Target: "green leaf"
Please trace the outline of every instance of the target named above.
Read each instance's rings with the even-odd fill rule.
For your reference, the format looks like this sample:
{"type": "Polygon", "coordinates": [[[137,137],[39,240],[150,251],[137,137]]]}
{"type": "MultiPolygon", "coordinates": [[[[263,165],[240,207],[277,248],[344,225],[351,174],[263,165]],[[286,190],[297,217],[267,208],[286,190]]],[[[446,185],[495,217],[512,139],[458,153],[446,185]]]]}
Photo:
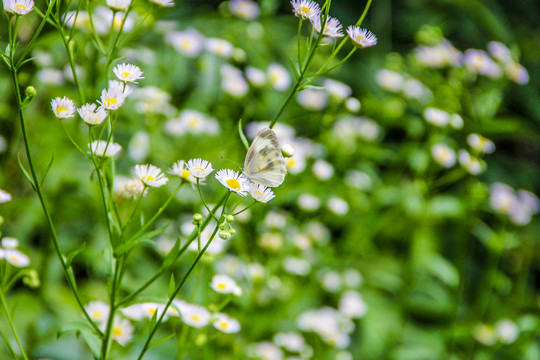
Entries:
{"type": "Polygon", "coordinates": [[[292,58],[290,58],[290,61],[292,69],[296,79],[297,80],[299,79],[300,75],[295,63],[294,62],[292,58]]]}
{"type": "Polygon", "coordinates": [[[86,242],[79,247],[68,255],[65,262],[66,262],[66,267],[69,268],[70,268],[73,261],[77,255],[83,251],[86,245],[86,242]]]}
{"type": "Polygon", "coordinates": [[[181,244],[180,238],[178,238],[173,247],[167,255],[164,260],[161,268],[164,269],[168,268],[173,265],[180,251],[180,242],[181,244]]]}
{"type": "Polygon", "coordinates": [[[19,64],[18,63],[16,67],[17,71],[19,69],[25,64],[35,59],[36,59],[36,57],[33,57],[26,59],[21,62],[19,64]]]}
{"type": "Polygon", "coordinates": [[[40,183],[40,185],[42,185],[47,175],[51,168],[54,161],[54,154],[53,154],[50,161],[45,170],[41,180],[40,183]]]}
{"type": "Polygon", "coordinates": [[[72,322],[63,327],[57,334],[57,338],[67,333],[74,332],[77,336],[81,336],[88,346],[96,358],[98,358],[100,353],[101,344],[101,340],[99,336],[94,332],[94,330],[88,323],[80,321],[72,322]]]}
{"type": "Polygon", "coordinates": [[[238,126],[238,130],[240,138],[246,149],[247,151],[249,148],[249,143],[243,131],[242,126],[242,119],[239,119],[238,126]]]}
{"type": "Polygon", "coordinates": [[[168,295],[170,299],[173,295],[176,289],[175,281],[174,276],[174,274],[171,274],[169,285],[169,290],[168,295]]]}
{"type": "Polygon", "coordinates": [[[8,67],[9,68],[11,69],[11,64],[10,66],[9,58],[2,52],[0,52],[0,55],[2,59],[6,64],[8,67]]]}
{"type": "Polygon", "coordinates": [[[134,248],[143,244],[148,244],[149,246],[153,246],[154,242],[148,239],[144,238],[140,238],[133,240],[123,244],[115,249],[114,254],[116,258],[120,257],[128,251],[134,248]]]}
{"type": "Polygon", "coordinates": [[[25,176],[27,178],[31,185],[34,190],[35,192],[36,190],[36,188],[33,181],[31,177],[26,170],[23,165],[20,159],[19,155],[17,155],[18,160],[19,164],[19,165],[25,176]]]}
{"type": "Polygon", "coordinates": [[[175,336],[175,333],[171,333],[171,334],[161,339],[157,340],[153,342],[148,346],[148,350],[166,341],[175,336]]]}
{"type": "Polygon", "coordinates": [[[311,85],[308,84],[304,86],[303,85],[303,89],[308,89],[319,90],[323,90],[326,89],[322,86],[319,86],[311,85]]]}

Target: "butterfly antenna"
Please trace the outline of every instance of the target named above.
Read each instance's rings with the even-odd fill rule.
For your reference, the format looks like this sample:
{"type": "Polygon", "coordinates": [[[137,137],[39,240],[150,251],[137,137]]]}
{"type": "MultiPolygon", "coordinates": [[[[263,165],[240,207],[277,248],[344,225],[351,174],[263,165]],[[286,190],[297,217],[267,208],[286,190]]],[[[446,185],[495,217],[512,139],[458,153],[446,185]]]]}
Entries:
{"type": "Polygon", "coordinates": [[[241,169],[242,169],[242,166],[236,162],[222,156],[220,156],[220,158],[230,162],[236,165],[237,166],[241,169]]]}

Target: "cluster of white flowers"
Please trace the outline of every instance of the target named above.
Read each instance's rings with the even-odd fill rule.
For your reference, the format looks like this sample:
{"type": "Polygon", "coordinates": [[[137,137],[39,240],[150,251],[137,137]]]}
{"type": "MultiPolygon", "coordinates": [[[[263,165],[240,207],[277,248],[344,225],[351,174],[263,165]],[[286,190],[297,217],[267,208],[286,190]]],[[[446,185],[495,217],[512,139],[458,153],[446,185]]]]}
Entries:
{"type": "Polygon", "coordinates": [[[400,93],[407,98],[411,99],[415,99],[422,103],[428,103],[433,97],[431,90],[418,80],[406,74],[403,75],[388,69],[382,69],[376,72],[376,80],[379,86],[389,92],[396,93],[400,93]]]}
{"type": "Polygon", "coordinates": [[[458,50],[447,40],[443,40],[438,45],[432,46],[420,46],[415,49],[415,56],[418,62],[426,66],[439,68],[448,66],[455,67],[463,66],[472,72],[495,79],[500,78],[504,73],[509,80],[522,85],[528,83],[529,79],[529,75],[526,69],[516,61],[510,50],[502,43],[493,41],[488,44],[488,52],[477,49],[468,49],[463,54],[458,50]]]}
{"type": "Polygon", "coordinates": [[[522,226],[527,225],[531,220],[533,215],[538,213],[539,209],[539,200],[536,195],[528,191],[521,189],[516,192],[508,185],[500,183],[493,183],[490,188],[490,201],[491,207],[496,211],[508,215],[510,219],[514,224],[522,226]]]}
{"type": "MultiPolygon", "coordinates": [[[[111,333],[112,339],[116,340],[120,345],[124,346],[132,339],[134,328],[128,319],[116,316],[113,324],[111,333]]],[[[90,317],[100,328],[103,332],[105,330],[110,311],[110,306],[101,301],[92,301],[85,308],[90,317]]]]}
{"type": "Polygon", "coordinates": [[[298,327],[303,331],[310,332],[314,332],[320,336],[324,342],[339,349],[345,349],[350,343],[350,335],[354,330],[355,326],[353,321],[348,316],[336,309],[329,307],[324,307],[322,308],[313,310],[309,310],[301,314],[297,320],[298,327]]]}
{"type": "Polygon", "coordinates": [[[164,125],[166,133],[175,136],[181,136],[187,134],[205,134],[214,135],[218,133],[220,129],[218,122],[213,118],[196,110],[186,109],[181,111],[178,117],[168,120],[164,125]]]}
{"type": "Polygon", "coordinates": [[[424,118],[427,122],[437,127],[444,127],[449,126],[455,129],[461,129],[463,126],[463,121],[462,117],[458,114],[451,114],[443,110],[437,108],[431,107],[426,107],[423,112],[424,118]]]}
{"type": "Polygon", "coordinates": [[[234,15],[240,18],[247,20],[252,20],[256,19],[259,15],[260,11],[258,4],[253,1],[249,0],[231,0],[228,4],[230,12],[234,15]]]}
{"type": "Polygon", "coordinates": [[[179,300],[174,300],[173,303],[174,307],[178,310],[182,320],[186,325],[198,328],[206,327],[211,322],[215,329],[228,334],[233,333],[237,333],[240,331],[241,327],[240,323],[234,318],[222,313],[215,313],[213,314],[204,307],[199,305],[192,304],[179,300]]]}
{"type": "Polygon", "coordinates": [[[366,117],[349,116],[349,115],[337,120],[334,124],[332,131],[334,135],[338,139],[345,145],[354,145],[358,139],[365,141],[371,142],[379,140],[382,134],[382,128],[373,120],[366,117]]]}
{"type": "MultiPolygon", "coordinates": [[[[309,20],[317,33],[330,38],[338,38],[344,36],[341,23],[335,18],[322,14],[320,7],[316,2],[309,0],[292,0],[291,3],[294,15],[303,20],[309,20]],[[325,21],[324,26],[321,21],[325,21]]],[[[347,33],[355,45],[361,48],[373,46],[377,44],[377,39],[374,34],[367,30],[352,25],[347,28],[347,33]]]]}
{"type": "MultiPolygon", "coordinates": [[[[76,11],[71,11],[67,12],[64,18],[64,22],[69,28],[74,27],[80,30],[88,33],[94,30],[99,35],[106,35],[110,33],[111,29],[111,23],[114,30],[119,31],[121,27],[123,32],[130,32],[134,27],[137,16],[136,12],[132,9],[126,19],[125,16],[125,12],[113,10],[110,4],[109,7],[100,6],[96,6],[92,14],[92,19],[87,11],[82,10],[76,11]]],[[[114,6],[125,7],[129,6],[125,0],[116,0],[114,6]]]]}
{"type": "Polygon", "coordinates": [[[477,325],[473,330],[473,335],[476,340],[484,345],[489,346],[497,344],[510,344],[514,342],[518,339],[520,332],[520,328],[512,321],[508,319],[502,319],[493,324],[495,325],[481,324],[477,325]]]}
{"type": "Polygon", "coordinates": [[[6,262],[16,267],[25,267],[30,264],[30,260],[28,256],[22,252],[18,250],[19,243],[17,239],[9,237],[2,237],[0,245],[0,260],[6,260],[6,262]]]}

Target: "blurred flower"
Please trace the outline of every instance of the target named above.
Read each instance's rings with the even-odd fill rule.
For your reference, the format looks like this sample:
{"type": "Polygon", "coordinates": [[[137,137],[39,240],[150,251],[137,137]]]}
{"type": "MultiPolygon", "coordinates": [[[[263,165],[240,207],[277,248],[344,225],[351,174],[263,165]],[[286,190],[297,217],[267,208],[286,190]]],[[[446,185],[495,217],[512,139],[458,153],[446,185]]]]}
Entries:
{"type": "Polygon", "coordinates": [[[283,269],[288,273],[294,275],[304,276],[308,275],[311,271],[311,264],[307,260],[291,256],[286,256],[283,261],[283,269]]]}
{"type": "Polygon", "coordinates": [[[495,331],[493,327],[485,324],[478,324],[473,330],[473,335],[476,340],[481,343],[488,346],[494,345],[496,342],[496,336],[495,331]]]}
{"type": "Polygon", "coordinates": [[[108,114],[104,108],[100,107],[96,110],[97,104],[87,104],[76,110],[84,122],[90,125],[100,125],[106,118],[108,114]]]}
{"type": "Polygon", "coordinates": [[[133,335],[133,331],[134,329],[130,322],[127,319],[115,318],[111,333],[112,333],[112,339],[116,340],[120,345],[125,346],[131,339],[133,335]]]}
{"type": "Polygon", "coordinates": [[[505,71],[508,78],[518,84],[523,85],[527,84],[529,81],[529,75],[527,71],[521,64],[517,63],[510,63],[512,64],[508,64],[505,68],[505,71]]]}
{"type": "Polygon", "coordinates": [[[272,190],[264,185],[252,183],[248,183],[248,190],[250,194],[253,198],[254,200],[262,203],[266,203],[274,198],[275,196],[272,190]]]}
{"type": "Polygon", "coordinates": [[[342,287],[342,280],[340,276],[337,272],[333,271],[327,271],[322,274],[320,281],[322,286],[326,291],[334,293],[339,291],[342,287]]]}
{"type": "Polygon", "coordinates": [[[168,173],[175,175],[186,181],[190,182],[191,183],[196,183],[196,179],[190,172],[185,161],[181,160],[174,163],[172,167],[168,170],[168,173]]]}
{"type": "Polygon", "coordinates": [[[170,94],[158,88],[151,86],[147,87],[135,89],[134,96],[133,96],[136,101],[135,107],[138,112],[144,114],[160,114],[167,115],[171,114],[176,111],[174,109],[170,103],[170,94]]]}
{"type": "Polygon", "coordinates": [[[12,195],[4,190],[0,189],[0,203],[4,203],[8,202],[12,200],[12,195]]]}
{"type": "Polygon", "coordinates": [[[497,211],[508,214],[517,204],[518,200],[512,188],[506,184],[498,183],[493,183],[490,188],[490,203],[492,208],[497,211]]]}
{"type": "Polygon", "coordinates": [[[25,267],[29,265],[30,263],[30,258],[25,254],[15,249],[11,249],[7,248],[9,249],[0,249],[0,259],[4,258],[7,262],[16,267],[25,267]]]}
{"type": "MultiPolygon", "coordinates": [[[[82,30],[91,30],[91,25],[90,18],[88,12],[82,10],[78,11],[80,12],[75,11],[71,11],[67,12],[63,19],[67,27],[71,28],[75,27],[82,30]]],[[[99,34],[98,30],[100,29],[96,28],[96,32],[99,34]]]]}
{"type": "Polygon", "coordinates": [[[6,138],[4,136],[0,135],[0,154],[4,153],[6,151],[8,144],[6,138]]]}
{"type": "Polygon", "coordinates": [[[442,110],[430,107],[429,107],[424,110],[423,114],[426,121],[431,124],[439,127],[443,127],[447,126],[450,122],[450,114],[442,110]]]}
{"type": "Polygon", "coordinates": [[[518,338],[520,330],[515,323],[508,319],[504,319],[498,321],[495,325],[495,331],[500,341],[506,344],[510,344],[514,342],[518,338]]]}
{"type": "Polygon", "coordinates": [[[375,141],[379,137],[381,133],[381,129],[379,125],[374,121],[368,118],[356,118],[355,120],[357,124],[357,133],[359,137],[366,141],[375,141]]]}
{"type": "Polygon", "coordinates": [[[141,194],[145,191],[145,186],[143,182],[141,180],[137,179],[132,179],[127,181],[124,185],[124,192],[127,197],[136,197],[141,194]]]}
{"type": "Polygon", "coordinates": [[[363,317],[367,312],[367,305],[359,293],[355,291],[349,290],[344,293],[341,298],[339,304],[339,311],[348,317],[352,319],[357,319],[363,317]]]}
{"type": "Polygon", "coordinates": [[[134,17],[135,12],[131,10],[129,17],[125,19],[125,12],[118,12],[114,13],[111,9],[101,6],[97,6],[94,11],[93,19],[94,27],[97,33],[102,35],[110,33],[111,24],[116,31],[120,30],[124,22],[123,31],[128,32],[132,30],[134,26],[134,17]]]}
{"type": "Polygon", "coordinates": [[[263,249],[269,251],[277,252],[278,251],[283,247],[283,238],[281,234],[279,233],[263,233],[258,240],[258,245],[263,249]]]}
{"type": "Polygon", "coordinates": [[[324,88],[327,93],[332,97],[340,101],[344,100],[349,97],[352,93],[351,87],[346,84],[342,82],[330,79],[325,79],[323,83],[324,88]]]}
{"type": "Polygon", "coordinates": [[[166,35],[165,40],[173,46],[177,51],[186,56],[191,57],[196,57],[203,51],[205,42],[205,38],[197,31],[193,29],[188,29],[182,32],[173,32],[166,35]]]}
{"type": "Polygon", "coordinates": [[[415,99],[423,103],[429,102],[433,97],[432,93],[423,83],[416,79],[412,78],[407,78],[403,84],[402,89],[403,94],[408,98],[415,99]]]}
{"type": "Polygon", "coordinates": [[[501,70],[497,64],[491,59],[485,51],[481,50],[474,49],[470,49],[465,52],[463,60],[464,65],[470,70],[479,74],[487,76],[493,78],[498,78],[501,74],[501,70]]]}
{"type": "Polygon", "coordinates": [[[452,114],[451,116],[450,114],[450,126],[456,130],[464,128],[463,127],[463,123],[464,125],[463,119],[460,115],[456,114],[452,114]]]}
{"type": "Polygon", "coordinates": [[[139,131],[134,134],[129,143],[129,154],[130,158],[137,162],[143,161],[147,156],[150,149],[150,135],[145,131],[139,131]]]}
{"type": "Polygon", "coordinates": [[[88,145],[92,153],[96,155],[96,156],[109,158],[115,156],[123,148],[118,144],[113,142],[109,142],[105,140],[98,140],[94,141],[88,145]]]}
{"type": "Polygon", "coordinates": [[[240,18],[247,20],[252,20],[256,19],[259,15],[260,10],[258,5],[254,2],[250,0],[230,0],[229,3],[229,9],[232,14],[240,18]]]}
{"type": "Polygon", "coordinates": [[[168,237],[164,236],[159,236],[155,242],[156,251],[160,254],[160,255],[165,256],[172,250],[175,244],[174,240],[168,237]]]}
{"type": "Polygon", "coordinates": [[[343,350],[336,353],[335,360],[354,360],[353,355],[349,352],[345,350],[343,350]]]}
{"type": "Polygon", "coordinates": [[[273,337],[273,342],[277,345],[291,352],[298,353],[302,352],[306,347],[306,343],[303,337],[299,333],[295,332],[278,332],[273,337]]]}
{"type": "Polygon", "coordinates": [[[85,308],[88,314],[92,320],[101,325],[107,321],[109,315],[110,309],[109,305],[101,301],[93,301],[88,304],[85,308]]]}
{"type": "Polygon", "coordinates": [[[355,288],[359,287],[362,283],[363,282],[363,278],[359,271],[353,268],[348,268],[350,269],[346,269],[343,273],[343,281],[346,286],[350,288],[355,288]]]}
{"type": "Polygon", "coordinates": [[[160,169],[152,165],[136,165],[134,171],[134,175],[147,186],[154,187],[160,187],[164,185],[168,182],[168,178],[162,173],[160,169]]]}
{"type": "Polygon", "coordinates": [[[309,211],[314,211],[318,209],[320,205],[320,201],[319,200],[316,196],[309,194],[301,194],[298,198],[297,203],[298,201],[298,205],[302,210],[309,211]]]}
{"type": "Polygon", "coordinates": [[[362,48],[370,47],[377,44],[377,38],[372,32],[365,29],[360,28],[356,26],[350,26],[347,28],[347,32],[353,43],[362,48]]]}
{"type": "MultiPolygon", "coordinates": [[[[335,18],[328,16],[326,23],[324,27],[323,35],[333,38],[343,37],[344,35],[342,31],[342,26],[339,21],[335,18]]],[[[317,33],[321,33],[321,20],[320,16],[317,16],[309,18],[312,24],[317,33]]]]}
{"type": "Polygon", "coordinates": [[[402,75],[393,71],[385,69],[376,71],[376,80],[379,86],[388,91],[393,92],[399,92],[402,88],[404,83],[404,79],[402,75]]]}
{"type": "MultiPolygon", "coordinates": [[[[146,303],[140,303],[129,306],[121,310],[124,315],[129,318],[135,320],[141,320],[145,318],[150,319],[155,316],[160,317],[163,312],[165,308],[165,304],[152,303],[151,301],[146,303]]],[[[164,322],[168,318],[168,314],[165,314],[163,318],[164,322]]]]}
{"type": "Polygon", "coordinates": [[[373,184],[371,177],[367,173],[356,170],[349,170],[345,175],[345,183],[350,187],[351,187],[366,191],[371,189],[373,184]]]}
{"type": "MultiPolygon", "coordinates": [[[[217,239],[213,239],[207,249],[205,254],[214,255],[222,253],[224,251],[225,247],[228,242],[217,239]]],[[[213,230],[217,225],[212,222],[201,232],[201,249],[205,247],[210,240],[211,236],[212,236],[213,230]]],[[[198,252],[198,245],[197,241],[192,241],[190,245],[188,246],[188,250],[198,252]]]]}
{"type": "Polygon", "coordinates": [[[483,171],[483,167],[482,164],[479,159],[475,157],[470,155],[466,150],[460,150],[458,154],[458,159],[461,166],[468,172],[473,175],[477,175],[481,173],[483,171]]]}
{"type": "Polygon", "coordinates": [[[233,294],[239,297],[242,293],[242,290],[234,280],[230,277],[226,275],[222,274],[218,274],[213,276],[212,281],[210,286],[217,292],[227,294],[233,294]]]}
{"type": "Polygon", "coordinates": [[[64,76],[62,72],[62,71],[55,69],[50,68],[46,69],[41,69],[37,72],[36,76],[38,80],[42,83],[46,84],[59,85],[63,83],[64,81],[64,76]]]}
{"type": "Polygon", "coordinates": [[[318,4],[312,1],[308,0],[291,0],[291,4],[293,8],[293,13],[298,17],[305,20],[308,20],[312,18],[320,16],[320,8],[318,4]]]}
{"type": "Polygon", "coordinates": [[[329,179],[333,176],[334,172],[334,169],[331,164],[326,161],[322,160],[317,160],[313,165],[312,169],[314,174],[319,179],[324,181],[329,179]]]}
{"type": "Polygon", "coordinates": [[[266,341],[255,344],[249,345],[248,348],[248,353],[249,357],[254,357],[261,360],[283,360],[284,356],[283,351],[278,347],[272,343],[267,341],[266,341]]]}
{"type": "Polygon", "coordinates": [[[217,38],[207,38],[206,41],[205,46],[208,51],[220,57],[225,58],[229,58],[233,55],[234,49],[233,45],[229,42],[225,40],[217,38]]]}
{"type": "Polygon", "coordinates": [[[174,300],[173,304],[177,306],[181,314],[182,321],[186,324],[193,327],[198,328],[204,327],[209,324],[211,316],[210,312],[205,308],[199,305],[189,304],[182,301],[174,300]]]}
{"type": "Polygon", "coordinates": [[[73,101],[66,97],[61,98],[56,96],[51,102],[51,106],[54,113],[56,117],[61,119],[74,117],[76,107],[73,101]]]}
{"type": "Polygon", "coordinates": [[[4,5],[4,9],[6,12],[18,15],[23,15],[27,14],[33,10],[34,5],[34,1],[32,0],[3,0],[4,5]]]}
{"type": "Polygon", "coordinates": [[[239,322],[235,319],[226,315],[221,313],[218,313],[214,315],[218,318],[213,323],[213,325],[216,329],[225,333],[235,333],[239,332],[241,327],[239,322]]]}
{"type": "Polygon", "coordinates": [[[345,102],[345,106],[349,112],[355,113],[359,111],[361,107],[361,103],[360,102],[357,98],[352,97],[348,97],[345,102]]]}
{"type": "Polygon", "coordinates": [[[244,78],[242,72],[238,69],[230,65],[226,64],[221,67],[220,73],[222,77],[221,86],[224,91],[230,95],[237,98],[241,98],[245,96],[248,92],[249,88],[248,84],[244,78]]]}
{"type": "Polygon", "coordinates": [[[446,145],[441,143],[435,144],[431,147],[431,152],[434,159],[439,164],[444,167],[449,168],[455,165],[456,159],[456,155],[454,150],[446,145]]]}
{"type": "Polygon", "coordinates": [[[233,170],[229,169],[222,169],[217,172],[215,176],[218,181],[224,186],[230,190],[233,191],[241,196],[246,196],[248,189],[248,180],[241,174],[233,170]]]}
{"type": "Polygon", "coordinates": [[[172,0],[150,0],[150,2],[160,6],[163,7],[174,7],[175,4],[174,3],[172,0]]]}
{"type": "Polygon", "coordinates": [[[305,331],[312,331],[320,335],[321,337],[326,343],[341,349],[346,347],[350,344],[350,339],[348,335],[354,328],[352,321],[336,310],[329,307],[325,307],[315,310],[309,310],[301,314],[297,321],[299,328],[305,331]]]}
{"type": "Polygon", "coordinates": [[[194,159],[190,159],[187,164],[187,166],[191,174],[195,177],[199,179],[203,179],[207,177],[214,170],[212,166],[208,161],[198,158],[194,159]]]}
{"type": "Polygon", "coordinates": [[[500,183],[493,183],[490,188],[490,202],[491,206],[494,210],[508,215],[511,221],[515,224],[520,226],[527,225],[531,220],[533,215],[539,212],[539,200],[537,196],[529,191],[519,190],[516,194],[510,186],[500,183]]]}
{"type": "Polygon", "coordinates": [[[131,3],[131,0],[107,0],[107,6],[113,10],[119,11],[123,11],[127,10],[131,3]]]}
{"type": "Polygon", "coordinates": [[[131,91],[129,87],[123,83],[118,81],[111,80],[109,83],[109,88],[102,91],[101,96],[101,101],[97,101],[102,107],[108,110],[116,110],[120,108],[131,91]]]}
{"type": "MultiPolygon", "coordinates": [[[[279,91],[283,91],[289,88],[291,80],[289,74],[286,69],[282,66],[276,63],[269,65],[267,72],[268,80],[274,89],[279,91]]],[[[307,0],[302,0],[305,1],[307,0]]]]}
{"type": "Polygon", "coordinates": [[[414,53],[417,61],[427,66],[432,67],[456,66],[460,63],[462,55],[451,43],[445,40],[443,42],[435,46],[430,47],[426,46],[420,46],[415,49],[414,53]]]}
{"type": "Polygon", "coordinates": [[[327,205],[330,211],[337,215],[341,215],[342,216],[348,213],[349,209],[349,207],[348,203],[344,200],[340,198],[336,197],[331,197],[328,201],[327,205]]]}
{"type": "Polygon", "coordinates": [[[17,239],[16,238],[8,237],[3,237],[1,241],[1,247],[4,249],[14,249],[18,247],[19,243],[17,239]]]}
{"type": "Polygon", "coordinates": [[[249,66],[248,66],[245,71],[245,75],[250,84],[254,86],[259,87],[265,84],[266,80],[266,74],[261,70],[260,69],[249,66]]]}
{"type": "Polygon", "coordinates": [[[287,224],[287,218],[284,213],[273,211],[269,211],[266,215],[264,222],[265,225],[272,228],[283,229],[287,224]]]}
{"type": "Polygon", "coordinates": [[[328,101],[326,92],[321,90],[311,89],[306,89],[297,93],[296,97],[299,104],[303,107],[309,110],[316,111],[320,111],[326,107],[328,101]]]}
{"type": "Polygon", "coordinates": [[[510,51],[506,45],[496,41],[491,41],[487,46],[489,54],[494,58],[500,62],[504,64],[508,64],[513,62],[512,57],[512,55],[510,51]]]}
{"type": "Polygon", "coordinates": [[[137,65],[123,63],[116,66],[113,70],[114,73],[120,81],[126,83],[130,82],[137,83],[137,81],[135,80],[144,79],[142,76],[143,73],[137,65]]]}
{"type": "Polygon", "coordinates": [[[166,122],[165,129],[169,134],[179,136],[187,133],[200,134],[209,134],[214,135],[219,132],[219,125],[215,119],[209,118],[204,114],[195,110],[185,109],[180,114],[178,118],[172,119],[166,122]]]}

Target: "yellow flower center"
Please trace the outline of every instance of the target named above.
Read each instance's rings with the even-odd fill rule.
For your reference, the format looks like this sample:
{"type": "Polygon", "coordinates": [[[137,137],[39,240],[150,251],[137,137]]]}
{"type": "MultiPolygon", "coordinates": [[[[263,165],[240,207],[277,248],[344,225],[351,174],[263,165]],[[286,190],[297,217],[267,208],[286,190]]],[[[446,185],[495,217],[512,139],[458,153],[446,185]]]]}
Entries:
{"type": "Polygon", "coordinates": [[[118,326],[114,326],[112,331],[114,336],[119,336],[123,334],[123,329],[118,326]]]}
{"type": "Polygon", "coordinates": [[[25,11],[26,9],[26,7],[22,4],[18,4],[14,5],[14,10],[19,11],[25,11]]]}
{"type": "Polygon", "coordinates": [[[56,112],[57,116],[60,115],[61,112],[64,111],[68,111],[68,109],[67,108],[62,106],[58,106],[56,109],[56,112]]]}
{"type": "Polygon", "coordinates": [[[156,310],[157,309],[148,309],[148,313],[153,316],[155,314],[156,310]]]}
{"type": "Polygon", "coordinates": [[[226,182],[226,183],[229,187],[230,188],[234,190],[241,190],[241,186],[238,180],[236,179],[228,179],[226,182]]]}
{"type": "Polygon", "coordinates": [[[218,323],[222,328],[226,329],[230,326],[229,325],[228,323],[224,321],[221,321],[218,323]]]}
{"type": "Polygon", "coordinates": [[[195,117],[188,119],[188,124],[190,128],[194,128],[199,124],[199,120],[195,117]]]}
{"type": "Polygon", "coordinates": [[[96,310],[92,312],[92,318],[97,319],[98,319],[102,318],[103,314],[101,311],[97,310],[96,310]]]}
{"type": "Polygon", "coordinates": [[[122,75],[124,78],[128,78],[132,76],[133,75],[129,72],[123,72],[122,75]]]}
{"type": "Polygon", "coordinates": [[[181,41],[180,47],[184,50],[189,50],[191,47],[191,41],[189,39],[185,39],[181,41]]]}
{"type": "Polygon", "coordinates": [[[19,260],[19,258],[15,255],[11,255],[10,257],[10,261],[11,260],[15,262],[18,262],[19,260]]]}
{"type": "Polygon", "coordinates": [[[183,169],[181,172],[181,177],[185,179],[189,178],[190,174],[191,175],[189,171],[190,170],[183,169]]]}
{"type": "Polygon", "coordinates": [[[200,171],[203,175],[205,173],[205,169],[198,167],[194,168],[194,170],[200,171]]]}
{"type": "Polygon", "coordinates": [[[119,17],[116,17],[114,20],[114,26],[116,29],[120,29],[123,19],[119,17]]]}
{"type": "Polygon", "coordinates": [[[296,160],[292,158],[290,158],[286,160],[286,164],[288,167],[292,167],[296,164],[296,160]]]}
{"type": "Polygon", "coordinates": [[[218,283],[220,284],[217,284],[217,288],[221,290],[225,290],[226,289],[226,285],[222,283],[218,283]]]}
{"type": "Polygon", "coordinates": [[[300,11],[305,14],[306,14],[306,15],[310,13],[311,11],[308,7],[304,6],[300,8],[300,11]]]}
{"type": "Polygon", "coordinates": [[[105,106],[107,107],[117,104],[117,99],[113,98],[107,98],[105,102],[105,106]]]}
{"type": "Polygon", "coordinates": [[[142,177],[142,181],[145,182],[151,181],[155,181],[155,178],[153,176],[149,175],[145,175],[142,177]]]}
{"type": "Polygon", "coordinates": [[[201,316],[196,315],[192,315],[191,314],[190,319],[193,321],[197,322],[201,320],[200,317],[201,316]]]}

